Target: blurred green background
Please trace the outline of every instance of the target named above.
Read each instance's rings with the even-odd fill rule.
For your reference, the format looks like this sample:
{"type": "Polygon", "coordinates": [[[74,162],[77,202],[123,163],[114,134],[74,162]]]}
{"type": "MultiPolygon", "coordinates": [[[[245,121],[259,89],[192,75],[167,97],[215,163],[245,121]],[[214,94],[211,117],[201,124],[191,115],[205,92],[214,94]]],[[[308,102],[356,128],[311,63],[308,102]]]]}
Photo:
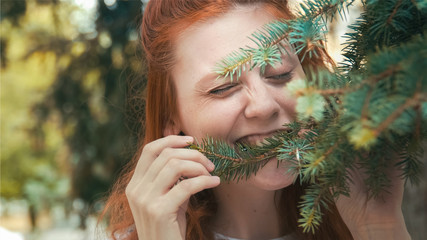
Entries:
{"type": "MultiPolygon", "coordinates": [[[[144,84],[142,55],[138,40],[138,30],[144,0],[1,0],[1,47],[1,140],[0,239],[2,229],[8,229],[26,239],[95,239],[95,227],[98,214],[103,206],[103,199],[123,166],[132,156],[135,150],[137,133],[141,130],[144,106],[143,97],[144,84]],[[129,93],[136,97],[127,98],[129,93]]],[[[414,239],[423,239],[427,234],[427,190],[425,177],[419,186],[408,186],[403,207],[409,231],[414,239]]],[[[332,37],[329,42],[330,50],[339,62],[339,37],[332,37]]],[[[346,29],[331,25],[331,34],[341,36],[346,29]]]]}
{"type": "Polygon", "coordinates": [[[128,118],[143,110],[143,102],[134,99],[135,113],[129,114],[126,94],[130,91],[139,91],[144,83],[140,72],[143,68],[140,53],[138,38],[138,26],[141,17],[142,1],[88,0],[1,0],[1,202],[1,226],[24,234],[33,233],[29,238],[36,238],[44,230],[62,219],[78,216],[72,223],[84,230],[87,226],[88,217],[97,214],[102,208],[102,199],[122,167],[135,151],[135,131],[139,120],[128,118]],[[126,83],[131,80],[140,80],[131,90],[126,83]]]}

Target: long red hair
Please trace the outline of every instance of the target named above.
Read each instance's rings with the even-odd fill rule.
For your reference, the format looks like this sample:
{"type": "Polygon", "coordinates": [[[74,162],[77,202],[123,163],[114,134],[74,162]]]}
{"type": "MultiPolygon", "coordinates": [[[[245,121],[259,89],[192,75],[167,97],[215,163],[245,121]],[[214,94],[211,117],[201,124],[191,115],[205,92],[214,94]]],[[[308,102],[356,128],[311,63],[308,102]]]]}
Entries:
{"type": "MultiPolygon", "coordinates": [[[[106,205],[103,215],[109,217],[109,228],[115,240],[115,233],[128,235],[126,239],[138,240],[136,231],[127,232],[134,223],[132,215],[125,193],[126,187],[132,177],[135,167],[144,144],[163,137],[163,130],[170,119],[176,114],[175,91],[171,78],[170,71],[174,63],[174,42],[180,33],[193,23],[220,15],[239,4],[259,4],[268,11],[279,18],[294,18],[287,4],[287,0],[151,0],[146,7],[141,26],[141,34],[142,44],[145,54],[148,69],[146,90],[145,129],[144,136],[140,135],[139,149],[113,188],[106,205]]],[[[282,200],[277,204],[286,224],[285,228],[294,232],[302,239],[352,239],[351,235],[338,213],[335,205],[331,205],[328,211],[324,211],[323,222],[319,230],[315,234],[305,233],[297,226],[298,212],[298,202],[304,191],[304,187],[297,185],[293,185],[282,190],[282,200]]],[[[213,235],[209,228],[209,218],[214,214],[216,206],[214,196],[211,190],[204,190],[190,198],[187,214],[187,239],[195,240],[204,239],[212,239],[213,235]]],[[[305,71],[326,67],[334,62],[323,49],[319,48],[318,55],[311,58],[304,58],[302,65],[305,71]]]]}

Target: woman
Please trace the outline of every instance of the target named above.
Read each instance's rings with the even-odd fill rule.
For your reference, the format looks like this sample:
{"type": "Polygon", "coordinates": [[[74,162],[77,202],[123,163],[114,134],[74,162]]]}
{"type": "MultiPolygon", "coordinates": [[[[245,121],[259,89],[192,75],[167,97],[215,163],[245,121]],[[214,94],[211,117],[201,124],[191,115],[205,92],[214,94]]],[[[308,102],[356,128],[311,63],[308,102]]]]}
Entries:
{"type": "Polygon", "coordinates": [[[209,175],[215,166],[199,152],[185,148],[191,141],[209,136],[225,140],[232,145],[241,142],[258,144],[295,118],[295,101],[286,90],[286,84],[294,79],[303,78],[305,70],[325,67],[331,61],[327,54],[318,48],[319,56],[300,62],[298,56],[289,49],[290,54],[283,54],[281,63],[267,67],[263,73],[259,68],[244,72],[239,81],[218,80],[212,70],[217,62],[231,52],[247,45],[255,45],[246,37],[267,23],[280,18],[293,18],[284,0],[257,1],[243,0],[153,0],[146,6],[141,32],[148,65],[148,78],[145,127],[145,138],[129,169],[115,186],[107,204],[113,236],[122,239],[332,239],[409,239],[400,209],[402,194],[402,182],[396,179],[391,193],[382,199],[367,201],[360,176],[355,172],[351,190],[351,198],[342,197],[326,211],[320,229],[314,234],[304,233],[297,226],[298,211],[297,204],[304,188],[293,184],[294,176],[287,173],[285,164],[277,167],[277,161],[273,158],[255,175],[244,181],[234,182],[221,182],[218,177],[209,175]]]}

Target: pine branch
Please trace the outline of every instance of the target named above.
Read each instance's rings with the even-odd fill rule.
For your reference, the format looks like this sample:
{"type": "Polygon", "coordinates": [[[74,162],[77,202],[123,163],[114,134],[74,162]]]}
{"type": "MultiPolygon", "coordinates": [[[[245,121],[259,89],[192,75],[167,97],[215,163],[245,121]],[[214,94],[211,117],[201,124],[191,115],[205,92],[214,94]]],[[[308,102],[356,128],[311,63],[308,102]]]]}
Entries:
{"type": "Polygon", "coordinates": [[[396,14],[398,9],[402,3],[402,0],[398,0],[392,12],[388,18],[386,22],[388,23],[386,24],[390,24],[388,25],[392,24],[392,21],[396,14]]]}
{"type": "MultiPolygon", "coordinates": [[[[419,160],[422,153],[421,142],[427,139],[427,4],[419,0],[391,0],[389,1],[365,1],[360,19],[350,27],[354,32],[346,34],[348,43],[344,49],[345,62],[332,73],[328,71],[306,71],[307,79],[296,79],[287,84],[287,88],[297,99],[298,121],[285,126],[289,131],[277,133],[260,146],[248,146],[241,144],[229,145],[219,140],[205,139],[201,143],[189,146],[204,153],[216,166],[214,173],[229,181],[246,179],[263,167],[268,160],[276,156],[279,164],[282,160],[290,164],[289,171],[297,176],[301,182],[310,184],[299,206],[301,215],[299,222],[304,231],[314,231],[320,224],[323,212],[327,207],[327,203],[342,194],[348,195],[349,169],[363,169],[368,176],[365,180],[370,196],[374,197],[384,190],[389,183],[385,170],[390,167],[390,160],[400,156],[399,167],[403,169],[402,177],[412,182],[418,181],[423,163],[419,160]],[[300,135],[302,129],[309,130],[300,135]]],[[[281,56],[288,53],[291,44],[301,56],[310,58],[317,55],[316,50],[322,40],[323,28],[318,26],[334,18],[336,13],[343,15],[343,9],[353,1],[308,1],[301,6],[303,10],[298,19],[277,21],[267,25],[250,37],[257,47],[246,47],[232,53],[221,61],[215,70],[219,77],[229,78],[233,81],[238,79],[244,71],[249,71],[256,67],[260,67],[261,71],[267,66],[281,61],[281,56]]]]}
{"type": "Polygon", "coordinates": [[[345,10],[348,6],[352,5],[354,1],[338,0],[339,1],[333,0],[319,0],[315,1],[307,1],[300,4],[302,11],[298,17],[301,18],[305,18],[309,20],[313,19],[322,18],[326,23],[330,17],[332,20],[337,12],[343,19],[345,16],[345,10]]]}
{"type": "Polygon", "coordinates": [[[339,141],[336,141],[332,146],[325,151],[319,156],[315,156],[314,158],[308,159],[308,163],[303,166],[304,167],[303,172],[303,181],[314,183],[320,174],[322,174],[324,171],[327,160],[329,156],[339,145],[339,141]]]}
{"type": "Polygon", "coordinates": [[[304,12],[299,18],[292,20],[285,19],[267,24],[260,30],[254,33],[249,38],[256,44],[257,48],[249,47],[241,48],[237,51],[233,52],[220,61],[214,68],[214,72],[218,74],[218,78],[225,78],[230,77],[230,81],[238,80],[242,72],[246,70],[247,66],[250,65],[250,69],[261,66],[261,72],[266,65],[272,65],[280,61],[280,57],[284,52],[288,52],[288,46],[294,46],[297,54],[304,51],[303,60],[307,55],[310,57],[317,56],[316,48],[323,48],[323,44],[325,31],[322,30],[328,19],[333,19],[337,12],[342,16],[346,15],[344,9],[354,2],[343,0],[339,1],[329,0],[316,1],[310,0],[300,5],[304,12]]]}
{"type": "Polygon", "coordinates": [[[402,177],[409,181],[413,184],[418,184],[420,180],[420,176],[422,176],[422,171],[424,163],[420,161],[420,160],[424,153],[424,151],[418,140],[416,139],[411,142],[404,144],[408,144],[406,151],[400,153],[400,157],[401,161],[397,162],[397,166],[403,169],[402,177]]]}
{"type": "Polygon", "coordinates": [[[413,97],[408,99],[401,105],[381,123],[378,127],[373,130],[373,135],[375,136],[379,136],[386,128],[390,126],[390,124],[396,120],[403,112],[409,108],[412,108],[420,104],[427,101],[427,93],[425,94],[420,93],[416,93],[413,97]]]}
{"type": "Polygon", "coordinates": [[[242,71],[250,70],[258,66],[264,66],[268,64],[274,64],[280,61],[280,57],[283,52],[287,52],[287,44],[282,41],[288,37],[289,25],[288,20],[283,20],[281,21],[276,21],[266,25],[260,30],[252,34],[249,39],[256,44],[257,48],[250,47],[242,48],[233,52],[221,60],[214,68],[214,72],[218,74],[218,78],[225,78],[230,77],[231,83],[235,78],[237,82],[241,75],[242,71]]]}
{"type": "Polygon", "coordinates": [[[297,221],[300,223],[299,226],[302,227],[304,232],[310,232],[315,233],[315,231],[321,223],[322,210],[328,210],[328,203],[332,202],[331,196],[327,189],[326,189],[319,184],[315,184],[307,188],[305,195],[303,195],[301,203],[299,205],[301,218],[297,221]]]}
{"type": "Polygon", "coordinates": [[[246,179],[254,174],[272,158],[277,156],[279,153],[278,149],[282,149],[282,141],[290,136],[295,136],[295,134],[279,133],[278,134],[266,140],[266,142],[260,146],[252,146],[244,144],[237,144],[233,147],[226,142],[208,137],[204,139],[203,138],[201,143],[191,144],[188,148],[197,150],[202,153],[214,163],[215,168],[212,174],[222,177],[226,181],[246,179]]]}

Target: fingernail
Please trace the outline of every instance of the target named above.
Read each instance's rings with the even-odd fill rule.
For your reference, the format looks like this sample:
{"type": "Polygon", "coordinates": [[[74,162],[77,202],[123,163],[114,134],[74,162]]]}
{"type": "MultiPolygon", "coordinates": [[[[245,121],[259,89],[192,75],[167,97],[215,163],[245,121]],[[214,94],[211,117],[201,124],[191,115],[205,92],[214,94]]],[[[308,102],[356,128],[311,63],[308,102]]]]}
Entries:
{"type": "Polygon", "coordinates": [[[212,180],[216,182],[220,182],[220,177],[218,176],[212,176],[212,180]]]}
{"type": "Polygon", "coordinates": [[[185,138],[184,138],[186,142],[191,143],[193,143],[194,140],[192,136],[185,136],[185,138]]]}
{"type": "Polygon", "coordinates": [[[215,166],[213,162],[209,161],[208,164],[208,168],[211,170],[209,171],[213,171],[215,168],[215,166]]]}

